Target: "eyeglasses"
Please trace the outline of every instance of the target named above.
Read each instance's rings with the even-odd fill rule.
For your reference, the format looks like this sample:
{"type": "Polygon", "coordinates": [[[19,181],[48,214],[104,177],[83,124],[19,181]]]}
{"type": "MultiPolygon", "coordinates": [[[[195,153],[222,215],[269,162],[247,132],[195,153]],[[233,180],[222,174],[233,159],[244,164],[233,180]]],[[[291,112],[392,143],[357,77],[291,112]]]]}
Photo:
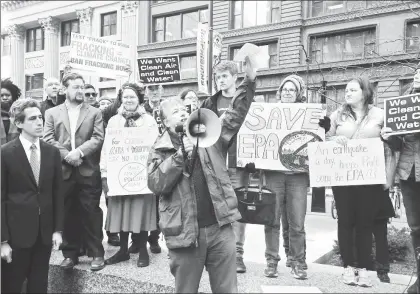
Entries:
{"type": "Polygon", "coordinates": [[[283,87],[282,92],[295,93],[296,91],[296,89],[290,89],[284,88],[283,87]]]}
{"type": "Polygon", "coordinates": [[[95,99],[97,97],[97,93],[85,93],[85,97],[88,98],[90,96],[94,97],[95,99]]]}

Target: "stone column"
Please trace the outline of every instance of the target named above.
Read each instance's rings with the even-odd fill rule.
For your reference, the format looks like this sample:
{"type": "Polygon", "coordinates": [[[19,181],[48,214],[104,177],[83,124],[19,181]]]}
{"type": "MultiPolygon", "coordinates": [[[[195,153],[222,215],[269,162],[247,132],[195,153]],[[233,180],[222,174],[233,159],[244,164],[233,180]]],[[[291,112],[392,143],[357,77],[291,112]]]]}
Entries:
{"type": "Polygon", "coordinates": [[[25,89],[24,63],[25,56],[24,55],[24,47],[25,29],[18,25],[12,25],[6,28],[6,29],[10,37],[11,45],[11,57],[10,55],[11,61],[11,80],[21,89],[22,95],[21,97],[24,97],[25,89]]]}
{"type": "Polygon", "coordinates": [[[92,32],[92,20],[93,8],[89,7],[85,9],[76,10],[76,14],[79,19],[80,34],[85,35],[91,36],[92,32]]]}
{"type": "Polygon", "coordinates": [[[59,79],[60,75],[59,70],[59,38],[58,34],[59,30],[59,21],[50,16],[46,18],[38,19],[40,24],[44,30],[44,76],[45,79],[52,77],[59,79]]]}
{"type": "MultiPolygon", "coordinates": [[[[138,76],[137,53],[137,39],[138,37],[136,33],[133,34],[133,32],[138,32],[137,16],[138,14],[139,1],[121,1],[122,21],[122,42],[130,45],[131,50],[130,55],[130,63],[132,72],[129,79],[130,82],[133,82],[139,79],[138,76]]],[[[149,1],[143,1],[148,2],[149,1]]]]}

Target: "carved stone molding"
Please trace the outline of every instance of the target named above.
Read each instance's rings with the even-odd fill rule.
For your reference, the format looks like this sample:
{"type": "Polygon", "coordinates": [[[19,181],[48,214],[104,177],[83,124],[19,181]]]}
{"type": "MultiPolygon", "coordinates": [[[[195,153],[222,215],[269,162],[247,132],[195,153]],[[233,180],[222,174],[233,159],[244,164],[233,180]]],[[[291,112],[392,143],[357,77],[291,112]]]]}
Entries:
{"type": "Polygon", "coordinates": [[[24,7],[42,2],[45,2],[43,1],[1,1],[1,9],[5,11],[10,11],[24,7]]]}
{"type": "Polygon", "coordinates": [[[70,52],[61,52],[59,56],[60,58],[59,57],[59,62],[60,66],[62,64],[66,64],[69,59],[70,55],[70,52]]]}
{"type": "Polygon", "coordinates": [[[322,24],[336,22],[348,21],[357,20],[363,17],[369,16],[386,13],[391,13],[410,9],[416,9],[420,8],[420,2],[414,2],[410,3],[410,7],[406,4],[399,1],[388,1],[388,3],[380,6],[376,6],[365,9],[351,11],[347,11],[339,14],[334,14],[311,18],[304,20],[303,23],[304,26],[310,26],[318,24],[322,24]]]}
{"type": "Polygon", "coordinates": [[[9,36],[12,38],[20,39],[20,40],[24,39],[25,35],[25,30],[22,26],[14,24],[7,27],[6,30],[7,31],[9,36]]]}
{"type": "Polygon", "coordinates": [[[59,24],[60,22],[56,18],[49,16],[50,17],[42,18],[38,20],[40,24],[46,33],[47,32],[54,33],[58,33],[59,28],[59,24]]]}
{"type": "Polygon", "coordinates": [[[131,16],[136,14],[139,5],[138,1],[121,1],[121,10],[123,14],[123,16],[131,16]]]}
{"type": "Polygon", "coordinates": [[[44,56],[36,56],[38,57],[34,57],[26,58],[25,61],[25,69],[36,69],[44,67],[44,56]]]}
{"type": "Polygon", "coordinates": [[[230,30],[226,32],[221,32],[221,33],[224,38],[226,37],[230,37],[246,35],[264,32],[283,29],[288,28],[301,26],[303,22],[300,18],[299,20],[296,20],[283,22],[272,24],[258,26],[246,28],[231,30],[230,30]]]}
{"type": "Polygon", "coordinates": [[[89,7],[85,9],[80,9],[76,10],[77,18],[78,16],[80,24],[90,25],[91,23],[93,12],[93,8],[89,7]]]}
{"type": "Polygon", "coordinates": [[[196,44],[196,38],[185,38],[187,39],[182,39],[171,41],[162,42],[154,43],[147,44],[138,46],[137,49],[139,51],[146,51],[155,49],[159,49],[170,48],[188,45],[196,44]]]}

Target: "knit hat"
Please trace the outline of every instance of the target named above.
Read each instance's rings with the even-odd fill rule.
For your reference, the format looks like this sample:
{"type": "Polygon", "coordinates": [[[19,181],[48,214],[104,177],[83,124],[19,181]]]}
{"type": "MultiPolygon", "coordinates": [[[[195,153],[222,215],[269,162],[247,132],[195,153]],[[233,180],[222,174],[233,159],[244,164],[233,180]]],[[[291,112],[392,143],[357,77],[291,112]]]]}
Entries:
{"type": "Polygon", "coordinates": [[[107,100],[112,103],[112,99],[106,96],[103,96],[101,97],[96,101],[101,102],[103,100],[107,100]]]}
{"type": "Polygon", "coordinates": [[[283,87],[286,82],[292,82],[295,86],[297,90],[296,101],[297,102],[303,102],[306,100],[305,93],[306,87],[305,83],[301,77],[297,75],[293,74],[286,77],[281,83],[278,89],[278,93],[281,93],[283,87]]]}

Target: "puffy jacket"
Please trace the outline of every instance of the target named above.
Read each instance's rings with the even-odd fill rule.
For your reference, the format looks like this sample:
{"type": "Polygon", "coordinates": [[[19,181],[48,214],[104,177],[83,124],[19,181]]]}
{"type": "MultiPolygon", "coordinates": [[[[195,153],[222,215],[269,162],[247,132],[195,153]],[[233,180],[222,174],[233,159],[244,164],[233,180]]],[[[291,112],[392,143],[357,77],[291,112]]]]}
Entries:
{"type": "MultiPolygon", "coordinates": [[[[196,246],[199,230],[197,219],[197,207],[192,178],[185,170],[185,163],[182,152],[179,147],[179,140],[176,136],[172,136],[166,130],[156,141],[150,152],[148,162],[148,188],[157,195],[161,195],[159,206],[160,219],[159,226],[164,236],[169,249],[181,248],[196,246]]],[[[229,178],[226,162],[227,151],[231,140],[239,130],[251,105],[255,91],[255,81],[251,81],[246,77],[238,88],[229,108],[221,118],[222,130],[218,141],[211,147],[198,149],[199,158],[209,190],[218,223],[220,227],[238,220],[241,216],[237,208],[237,199],[229,178]]]]}

